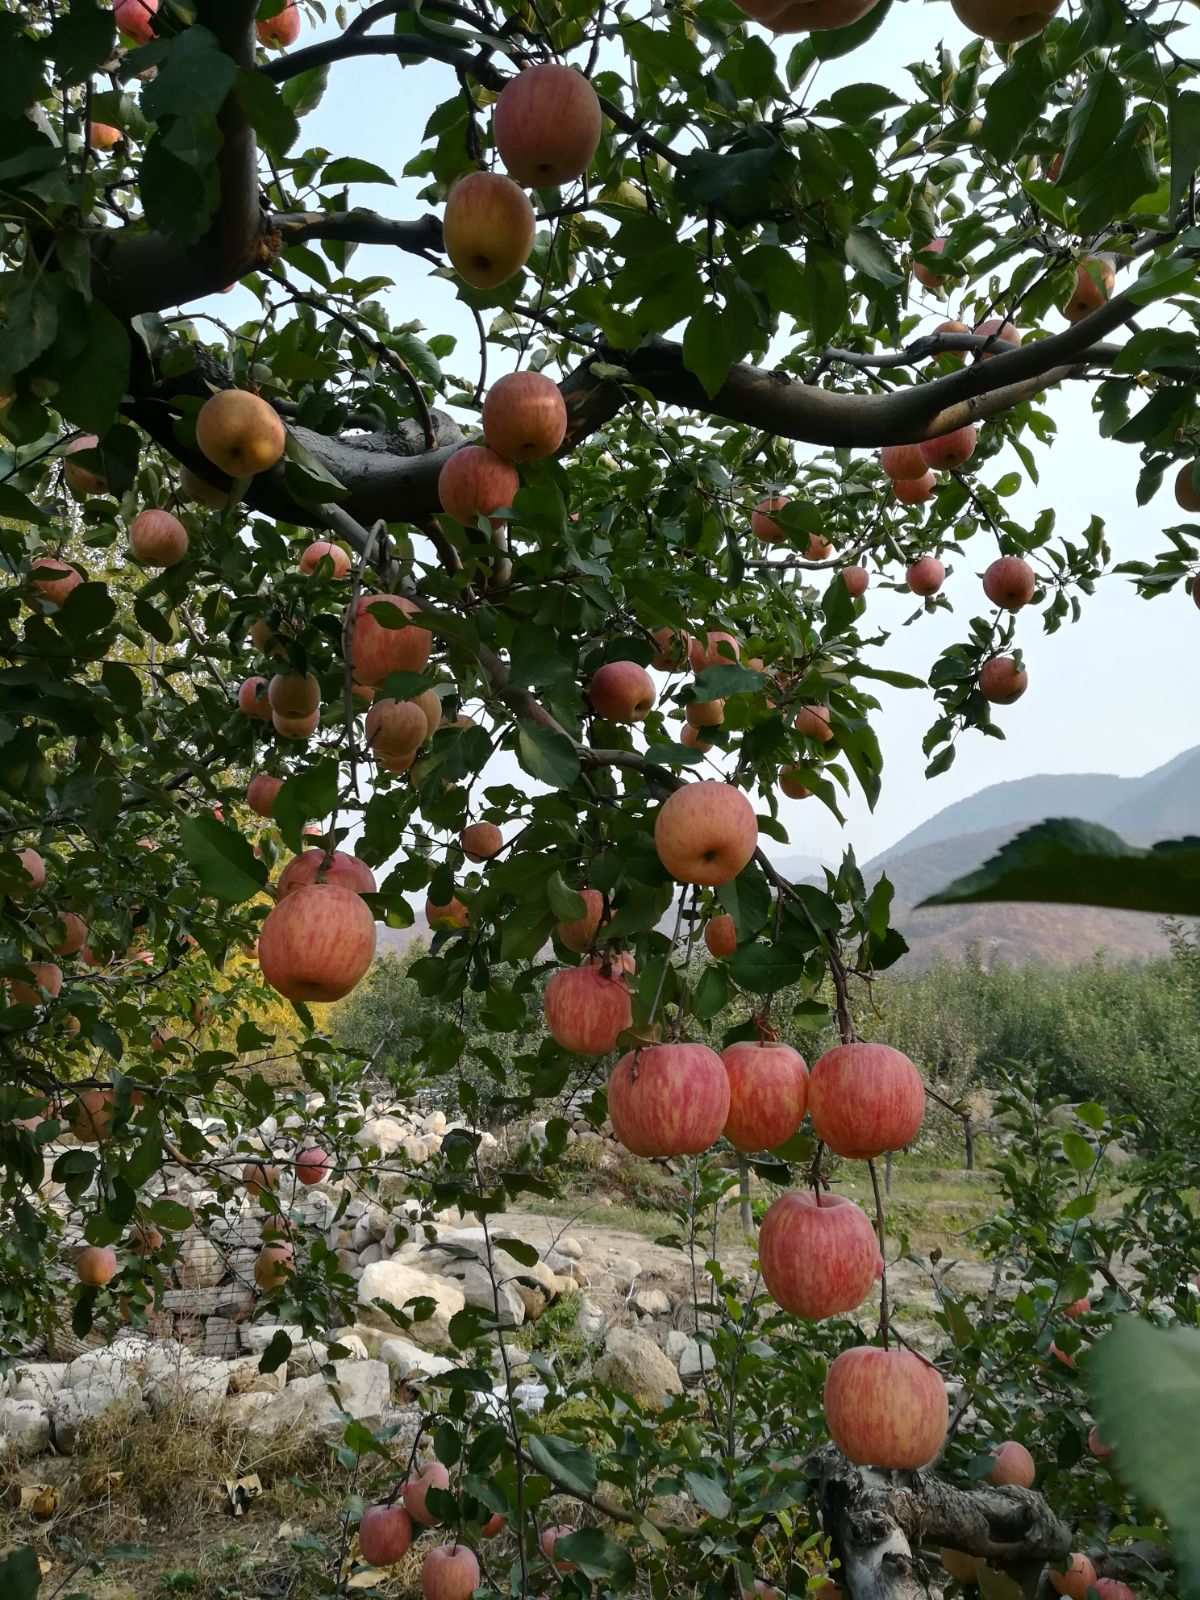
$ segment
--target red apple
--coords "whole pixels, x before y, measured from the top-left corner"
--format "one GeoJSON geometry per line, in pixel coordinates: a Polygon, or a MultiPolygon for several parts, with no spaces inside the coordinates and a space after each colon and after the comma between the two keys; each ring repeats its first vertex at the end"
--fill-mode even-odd
{"type": "Polygon", "coordinates": [[[859,1306],[882,1274],[883,1262],[875,1230],[863,1209],[842,1195],[823,1193],[818,1197],[810,1189],[785,1193],[773,1202],[762,1221],[758,1242],[760,1266],[767,1291],[783,1309],[813,1321],[849,1312],[859,1306]]]}
{"type": "Polygon", "coordinates": [[[1108,1460],[1114,1453],[1113,1447],[1104,1442],[1097,1427],[1093,1426],[1089,1431],[1087,1439],[1088,1450],[1097,1460],[1108,1460]]]}
{"type": "Polygon", "coordinates": [[[496,146],[507,172],[517,183],[533,189],[560,186],[571,182],[585,173],[595,154],[602,131],[601,107],[596,93],[586,78],[569,66],[543,62],[526,68],[507,82],[495,105],[492,124],[496,146]]]}
{"type": "Polygon", "coordinates": [[[108,482],[103,474],[68,458],[73,455],[94,450],[99,444],[98,436],[87,433],[72,440],[63,449],[63,473],[68,488],[75,498],[82,499],[92,495],[104,495],[108,493],[108,482]]]}
{"type": "Polygon", "coordinates": [[[753,807],[742,791],[722,781],[708,780],[686,784],[670,795],[658,812],[654,830],[655,849],[663,866],[679,882],[718,887],[736,877],[752,858],[757,847],[758,829],[753,807]]]}
{"type": "Polygon", "coordinates": [[[833,1441],[852,1464],[911,1471],[928,1465],[940,1451],[948,1425],[948,1404],[945,1386],[938,1371],[921,1357],[905,1349],[884,1350],[873,1346],[860,1346],[842,1352],[828,1369],[824,1394],[826,1423],[833,1441]]]}
{"type": "Polygon", "coordinates": [[[1200,491],[1195,486],[1193,475],[1195,463],[1186,461],[1180,469],[1174,481],[1174,490],[1177,503],[1181,508],[1190,512],[1200,512],[1200,491]]]}
{"type": "Polygon", "coordinates": [[[719,698],[708,701],[690,701],[685,708],[686,721],[695,728],[706,728],[720,726],[724,720],[724,699],[719,698]]]}
{"type": "Polygon", "coordinates": [[[1002,1443],[994,1453],[992,1469],[988,1472],[988,1481],[997,1485],[1013,1485],[1025,1488],[1031,1488],[1036,1478],[1036,1463],[1027,1448],[1014,1439],[1002,1443]]]}
{"type": "Polygon", "coordinates": [[[923,597],[931,596],[940,591],[945,578],[945,569],[943,563],[933,555],[923,555],[911,564],[907,570],[906,577],[907,586],[913,594],[923,597]]]}
{"type": "Polygon", "coordinates": [[[918,478],[893,480],[892,489],[896,499],[904,504],[920,504],[929,500],[936,491],[936,480],[933,472],[927,470],[923,476],[918,478]]]}
{"type": "MultiPolygon", "coordinates": [[[[491,387],[483,405],[481,419],[486,443],[497,456],[508,462],[532,462],[553,456],[564,441],[568,422],[566,406],[559,386],[544,374],[533,372],[514,372],[502,378],[491,387]]],[[[557,71],[570,70],[547,65],[528,69],[521,77],[544,70],[557,71]]]]}
{"type": "Polygon", "coordinates": [[[851,596],[855,598],[861,597],[869,587],[870,577],[869,571],[864,567],[855,565],[842,569],[841,578],[851,596]]]}
{"type": "Polygon", "coordinates": [[[63,975],[60,967],[54,963],[32,962],[25,963],[33,978],[31,983],[16,979],[9,980],[12,1004],[43,1005],[48,998],[56,998],[61,992],[63,975]]]}
{"type": "Polygon", "coordinates": [[[1004,705],[1012,704],[1024,694],[1028,685],[1028,674],[1018,666],[1012,656],[1000,655],[987,660],[980,669],[979,682],[980,691],[987,702],[1004,705]]]}
{"type": "Polygon", "coordinates": [[[822,1055],[812,1068],[809,1083],[808,1109],[816,1135],[836,1154],[853,1159],[866,1159],[903,1148],[915,1138],[922,1125],[925,1094],[920,1074],[906,1055],[884,1044],[859,1042],[836,1046],[822,1055]]]}
{"type": "Polygon", "coordinates": [[[424,1600],[469,1600],[482,1580],[477,1556],[469,1547],[455,1543],[435,1547],[429,1550],[424,1559],[421,1570],[421,1586],[424,1600]]]}
{"type": "Polygon", "coordinates": [[[186,528],[174,515],[162,509],[145,509],[135,517],[129,527],[130,546],[134,557],[144,565],[165,568],[175,565],[187,555],[189,541],[186,528]]]}
{"type": "Polygon", "coordinates": [[[299,560],[298,570],[307,575],[312,575],[324,560],[328,560],[332,569],[330,575],[337,580],[348,576],[351,570],[351,559],[343,547],[326,540],[314,540],[306,547],[299,560]]]}
{"type": "Polygon", "coordinates": [[[821,743],[827,743],[834,737],[829,706],[821,703],[800,707],[796,714],[794,725],[797,731],[803,736],[815,739],[821,743]]]}
{"type": "Polygon", "coordinates": [[[879,458],[881,468],[893,481],[919,479],[926,475],[927,467],[917,444],[902,444],[882,447],[879,458]]]}
{"type": "Polygon", "coordinates": [[[426,920],[430,927],[443,930],[456,929],[464,929],[469,926],[470,917],[468,907],[456,896],[452,896],[449,902],[439,906],[427,898],[425,908],[426,920]]]}
{"type": "Polygon", "coordinates": [[[686,632],[664,627],[653,631],[652,635],[657,651],[649,664],[656,670],[670,673],[681,671],[688,660],[692,641],[686,632]]]}
{"type": "Polygon", "coordinates": [[[361,595],[356,603],[351,636],[351,661],[355,678],[360,684],[376,685],[393,672],[420,672],[427,663],[432,647],[432,635],[426,629],[407,623],[398,628],[385,626],[372,614],[376,608],[393,607],[407,617],[417,613],[420,606],[403,596],[388,594],[361,595]]]}
{"type": "MultiPolygon", "coordinates": [[[[110,1138],[115,1114],[115,1096],[111,1090],[91,1089],[80,1091],[68,1119],[68,1125],[71,1133],[81,1143],[100,1143],[110,1138]]],[[[135,1094],[134,1103],[140,1102],[140,1095],[135,1094]]]]}
{"type": "MultiPolygon", "coordinates": [[[[936,273],[921,261],[915,261],[913,269],[914,275],[923,286],[934,291],[941,289],[945,282],[945,277],[936,273]]],[[[936,237],[919,247],[921,252],[927,254],[941,254],[944,250],[947,240],[943,237],[936,237]]]]}
{"type": "Polygon", "coordinates": [[[129,1241],[129,1247],[132,1252],[141,1256],[149,1256],[155,1254],[163,1247],[164,1237],[160,1230],[151,1224],[136,1223],[132,1229],[129,1241]]]}
{"type": "Polygon", "coordinates": [[[369,968],[375,952],[376,935],[374,917],[359,894],[333,883],[326,882],[300,887],[275,904],[262,926],[258,942],[259,961],[265,980],[288,1000],[327,1002],[340,999],[355,987],[369,968]]]}
{"type": "Polygon", "coordinates": [[[1075,289],[1063,310],[1064,319],[1072,323],[1078,322],[1106,303],[1110,297],[1115,286],[1115,271],[1110,261],[1102,257],[1090,257],[1078,263],[1075,289]]]}
{"type": "Polygon", "coordinates": [[[960,21],[977,36],[997,42],[1012,43],[1029,38],[1042,31],[1063,0],[953,0],[953,8],[960,21]]]}
{"type": "Polygon", "coordinates": [[[527,195],[510,178],[494,172],[472,172],[459,179],[450,190],[443,213],[443,237],[445,250],[459,276],[475,288],[493,289],[511,278],[526,264],[534,243],[535,216],[527,195]]]}
{"type": "Polygon", "coordinates": [[[1069,1369],[1076,1369],[1076,1359],[1074,1355],[1062,1349],[1052,1342],[1049,1347],[1048,1354],[1055,1360],[1069,1369]]]}
{"type": "Polygon", "coordinates": [[[968,424],[951,432],[922,442],[919,447],[922,458],[931,469],[953,470],[961,466],[973,455],[977,440],[977,427],[973,424],[968,424]]]}
{"type": "Polygon", "coordinates": [[[103,1287],[116,1275],[118,1268],[117,1257],[112,1247],[86,1246],[80,1253],[76,1260],[76,1276],[82,1284],[92,1287],[103,1287]]]}
{"type": "MultiPolygon", "coordinates": [[[[994,341],[991,349],[981,354],[981,359],[988,359],[1006,353],[1005,347],[1014,348],[1021,346],[1022,337],[1018,329],[1010,322],[995,318],[989,318],[978,323],[973,330],[977,335],[994,341]]],[[[1054,0],[1055,7],[1061,0],[1054,0]]]]}
{"type": "Polygon", "coordinates": [[[1094,1565],[1086,1555],[1080,1552],[1072,1552],[1065,1570],[1059,1571],[1053,1563],[1046,1569],[1046,1575],[1051,1585],[1058,1594],[1066,1596],[1068,1600],[1087,1600],[1087,1590],[1096,1584],[1097,1577],[1094,1565]]]}
{"type": "Polygon", "coordinates": [[[439,1526],[439,1520],[427,1506],[427,1495],[430,1487],[445,1491],[450,1487],[450,1478],[448,1470],[440,1461],[433,1460],[424,1464],[416,1475],[405,1483],[402,1493],[405,1508],[413,1522],[424,1527],[439,1526]]]}
{"type": "Polygon", "coordinates": [[[359,1549],[363,1560],[376,1568],[397,1564],[407,1552],[413,1542],[414,1530],[411,1518],[402,1505],[377,1504],[364,1508],[359,1527],[359,1549]]]}
{"type": "Polygon", "coordinates": [[[55,558],[43,556],[32,560],[30,567],[30,585],[43,599],[57,605],[62,605],[83,580],[79,572],[72,566],[55,558]]]}
{"type": "Polygon", "coordinates": [[[322,1183],[333,1167],[333,1157],[319,1146],[310,1146],[301,1150],[296,1156],[294,1170],[297,1181],[307,1186],[322,1183]]]}
{"type": "Polygon", "coordinates": [[[1136,1600],[1135,1591],[1129,1586],[1118,1580],[1106,1578],[1097,1578],[1092,1587],[1100,1600],[1136,1600]]]}
{"type": "Polygon", "coordinates": [[[714,749],[714,744],[710,741],[704,739],[700,731],[690,723],[685,723],[680,733],[679,742],[686,747],[695,749],[702,753],[706,753],[714,749]]]}
{"type": "Polygon", "coordinates": [[[704,1152],[719,1138],[729,1112],[730,1087],[722,1059],[706,1045],[690,1043],[666,1043],[635,1050],[623,1056],[613,1068],[608,1085],[608,1108],[616,1139],[634,1155],[663,1157],[704,1152]]]}
{"type": "Polygon", "coordinates": [[[621,660],[604,663],[592,677],[587,687],[587,696],[596,714],[611,721],[625,723],[642,722],[653,708],[655,700],[654,685],[647,672],[635,661],[621,660]]]}
{"type": "Polygon", "coordinates": [[[359,895],[376,893],[376,881],[369,867],[358,858],[336,850],[327,858],[326,850],[314,848],[294,857],[281,874],[276,887],[277,900],[281,901],[303,888],[318,883],[335,885],[359,895]]]}
{"type": "Polygon", "coordinates": [[[785,543],[789,537],[788,531],[773,517],[772,513],[782,510],[790,503],[788,497],[780,495],[771,495],[759,500],[751,514],[751,532],[754,537],[765,543],[785,543]]]}
{"type": "Polygon", "coordinates": [[[278,1188],[280,1176],[279,1167],[261,1162],[251,1162],[243,1165],[241,1176],[243,1184],[251,1196],[258,1198],[265,1192],[274,1191],[278,1188]]]}
{"type": "Polygon", "coordinates": [[[738,1041],[721,1053],[729,1084],[729,1111],[722,1133],[739,1150],[749,1152],[775,1149],[793,1136],[802,1122],[807,1104],[808,1073],[803,1057],[787,1044],[765,1041],[738,1041]]]}
{"type": "Polygon", "coordinates": [[[717,665],[736,663],[740,655],[740,642],[729,633],[721,631],[708,631],[703,640],[690,638],[688,646],[689,660],[694,671],[699,673],[706,668],[717,665]]]}
{"type": "Polygon", "coordinates": [[[1086,1315],[1090,1310],[1090,1300],[1085,1296],[1077,1299],[1062,1308],[1063,1315],[1071,1319],[1086,1315]]]}
{"type": "Polygon", "coordinates": [[[585,887],[578,892],[586,907],[584,915],[577,919],[558,923],[555,930],[561,942],[570,950],[581,953],[589,949],[593,944],[597,931],[605,917],[605,901],[602,892],[585,887]]]}
{"type": "Polygon", "coordinates": [[[393,757],[411,755],[429,738],[429,725],[424,709],[414,700],[375,699],[368,711],[365,723],[365,737],[376,755],[393,757]]]}
{"type": "Polygon", "coordinates": [[[295,0],[285,0],[283,7],[271,17],[256,22],[256,32],[258,40],[263,46],[280,48],[292,45],[301,32],[301,19],[295,0]]]}
{"type": "Polygon", "coordinates": [[[551,1562],[560,1573],[570,1573],[576,1570],[575,1565],[566,1559],[555,1560],[555,1551],[558,1540],[573,1534],[578,1530],[569,1525],[551,1525],[542,1530],[539,1542],[543,1554],[547,1561],[551,1562]]]}
{"type": "Polygon", "coordinates": [[[244,715],[257,720],[272,721],[272,712],[268,696],[268,687],[267,680],[259,675],[245,679],[239,687],[237,699],[239,711],[244,715]]]}
{"type": "Polygon", "coordinates": [[[271,723],[276,734],[283,737],[306,740],[316,732],[320,722],[320,708],[308,714],[295,717],[286,716],[278,712],[271,711],[271,723]]]}
{"type": "Polygon", "coordinates": [[[91,121],[87,127],[87,143],[92,150],[106,151],[112,148],[121,141],[123,135],[121,129],[101,122],[91,121]]]}
{"type": "Polygon", "coordinates": [[[507,1525],[507,1520],[501,1513],[493,1513],[480,1528],[480,1538],[492,1538],[503,1532],[507,1525]]]}
{"type": "Polygon", "coordinates": [[[257,1257],[254,1268],[254,1278],[259,1288],[268,1292],[282,1287],[294,1270],[294,1248],[289,1242],[274,1241],[263,1245],[257,1257]]]}
{"type": "Polygon", "coordinates": [[[69,956],[78,953],[87,942],[88,932],[87,925],[79,915],[73,912],[64,912],[56,914],[62,937],[53,947],[56,954],[69,956]]]}
{"type": "Polygon", "coordinates": [[[1003,556],[992,562],[984,572],[982,581],[985,594],[990,601],[1002,609],[1014,612],[1019,610],[1032,599],[1037,585],[1036,575],[1032,567],[1023,558],[1014,556],[1003,556]]]}
{"type": "Polygon", "coordinates": [[[738,8],[774,33],[808,32],[843,28],[864,17],[879,0],[734,0],[738,8]]]}
{"type": "Polygon", "coordinates": [[[320,686],[314,674],[288,673],[276,673],[271,679],[268,688],[268,701],[272,712],[283,718],[296,719],[307,717],[320,707],[320,686]]]}
{"type": "Polygon", "coordinates": [[[462,830],[460,836],[460,845],[467,860],[477,864],[494,858],[503,847],[503,836],[499,827],[491,822],[484,821],[469,825],[462,830]]]}
{"type": "Polygon", "coordinates": [[[268,818],[272,817],[275,803],[279,792],[283,785],[283,779],[264,773],[258,773],[251,779],[246,791],[246,800],[251,810],[261,817],[268,818]]]}
{"type": "Polygon", "coordinates": [[[620,1034],[632,1024],[630,996],[624,983],[619,977],[606,975],[599,967],[562,968],[552,976],[545,987],[543,1005],[548,1028],[557,1043],[574,1053],[593,1056],[605,1055],[615,1047],[620,1034]]]}
{"type": "Polygon", "coordinates": [[[17,888],[11,892],[14,899],[24,899],[44,886],[46,879],[46,869],[44,861],[39,852],[31,848],[23,848],[16,853],[29,883],[19,883],[17,888]]]}
{"type": "Polygon", "coordinates": [[[521,484],[516,469],[487,446],[466,445],[453,452],[441,469],[438,479],[438,498],[443,510],[462,524],[473,527],[481,516],[488,517],[502,508],[511,507],[521,484]]]}
{"type": "Polygon", "coordinates": [[[806,785],[804,781],[805,774],[802,769],[796,766],[789,766],[781,769],[779,777],[779,786],[782,793],[790,799],[800,800],[810,797],[812,792],[806,785]]]}
{"type": "Polygon", "coordinates": [[[113,11],[114,20],[119,31],[142,45],[150,43],[155,36],[152,24],[154,15],[158,11],[159,0],[115,0],[113,11]]]}
{"type": "Polygon", "coordinates": [[[710,954],[719,959],[726,959],[735,953],[738,941],[734,918],[728,914],[720,914],[708,919],[704,931],[705,942],[710,954]]]}
{"type": "Polygon", "coordinates": [[[277,464],[283,455],[286,443],[286,429],[274,408],[257,395],[239,388],[227,388],[210,395],[196,415],[195,426],[196,444],[206,459],[233,480],[265,472],[277,464]]]}

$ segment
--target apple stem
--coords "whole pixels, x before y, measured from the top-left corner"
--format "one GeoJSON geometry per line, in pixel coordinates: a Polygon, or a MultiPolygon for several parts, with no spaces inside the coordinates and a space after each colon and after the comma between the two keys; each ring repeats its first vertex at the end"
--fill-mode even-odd
{"type": "Polygon", "coordinates": [[[876,1228],[882,1262],[882,1269],[880,1281],[880,1315],[879,1332],[882,1346],[885,1350],[889,1348],[889,1306],[887,1280],[885,1217],[883,1197],[874,1160],[868,1160],[867,1164],[871,1179],[875,1202],[876,1228]]]}

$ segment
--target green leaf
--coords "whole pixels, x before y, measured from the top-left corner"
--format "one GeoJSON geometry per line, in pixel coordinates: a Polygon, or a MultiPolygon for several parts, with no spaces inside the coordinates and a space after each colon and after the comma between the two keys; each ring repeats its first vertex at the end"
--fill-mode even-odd
{"type": "MultiPolygon", "coordinates": [[[[1156,261],[1140,274],[1124,291],[1135,304],[1144,305],[1172,294],[1190,289],[1196,279],[1196,262],[1182,258],[1166,257],[1156,261]]],[[[1147,334],[1169,334],[1174,330],[1146,330],[1147,334]]],[[[1194,340],[1192,354],[1188,366],[1196,363],[1194,340]]],[[[1143,337],[1140,333],[1135,339],[1143,337]]]]}
{"type": "Polygon", "coordinates": [[[721,1518],[727,1517],[731,1510],[731,1501],[725,1490],[714,1475],[716,1468],[706,1469],[695,1468],[684,1471],[684,1479],[699,1505],[711,1515],[721,1518]]]}
{"type": "Polygon", "coordinates": [[[587,1450],[564,1439],[553,1436],[531,1435],[528,1439],[527,1448],[534,1465],[543,1473],[569,1492],[590,1495],[596,1487],[597,1477],[595,1462],[587,1450]]]}
{"type": "Polygon", "coordinates": [[[258,1364],[259,1370],[264,1373],[273,1373],[287,1361],[293,1348],[291,1339],[283,1328],[279,1328],[274,1334],[262,1354],[258,1364]]]}
{"type": "Polygon", "coordinates": [[[866,228],[854,228],[848,233],[845,244],[846,261],[854,270],[885,286],[895,286],[902,281],[878,234],[866,228]]]}
{"type": "Polygon", "coordinates": [[[1086,1138],[1073,1131],[1067,1131],[1062,1136],[1062,1144],[1064,1152],[1072,1168],[1078,1172],[1086,1172],[1094,1165],[1096,1158],[1096,1151],[1086,1138]]]}
{"type": "Polygon", "coordinates": [[[526,1267],[533,1267],[540,1259],[539,1251],[536,1247],[512,1236],[497,1235],[493,1237],[493,1244],[496,1249],[501,1250],[526,1267]]]}
{"type": "Polygon", "coordinates": [[[290,848],[298,852],[302,847],[302,829],[310,820],[326,818],[335,810],[337,804],[339,765],[336,757],[330,757],[286,778],[276,797],[272,817],[290,848]]]}
{"type": "Polygon", "coordinates": [[[110,10],[76,0],[69,10],[56,17],[51,33],[50,48],[51,57],[59,67],[65,84],[82,83],[112,55],[115,42],[113,16],[110,10]]]}
{"type": "Polygon", "coordinates": [[[767,681],[764,674],[731,662],[718,664],[704,669],[695,678],[690,699],[701,702],[723,699],[742,692],[754,692],[762,688],[767,681]]]}
{"type": "Polygon", "coordinates": [[[534,778],[554,788],[568,788],[579,778],[580,768],[579,758],[571,742],[564,734],[535,723],[522,721],[519,726],[517,737],[517,757],[522,769],[534,778]]]}
{"type": "Polygon", "coordinates": [[[632,1583],[635,1573],[633,1559],[626,1547],[610,1537],[597,1527],[584,1527],[573,1533],[558,1538],[555,1543],[555,1560],[563,1558],[571,1562],[590,1579],[608,1579],[622,1586],[632,1583]]]}
{"type": "Polygon", "coordinates": [[[710,398],[716,395],[728,375],[730,368],[741,353],[734,342],[732,320],[715,302],[708,302],[692,315],[685,331],[682,349],[684,367],[696,375],[710,398]]]}
{"type": "Polygon", "coordinates": [[[36,1552],[32,1546],[25,1545],[17,1548],[0,1559],[0,1592],[9,1600],[37,1600],[41,1582],[40,1567],[36,1552]]]}
{"type": "Polygon", "coordinates": [[[162,1228],[172,1232],[183,1232],[194,1226],[196,1220],[190,1209],[178,1202],[167,1199],[158,1199],[151,1202],[149,1212],[151,1219],[162,1228]]]}
{"type": "Polygon", "coordinates": [[[1170,94],[1168,113],[1168,125],[1171,165],[1168,216],[1175,217],[1200,164],[1200,93],[1193,91],[1177,91],[1170,94]]]}
{"type": "Polygon", "coordinates": [[[555,870],[546,881],[547,900],[557,919],[563,922],[577,921],[586,915],[587,907],[581,895],[567,885],[559,872],[555,870]]]}
{"type": "Polygon", "coordinates": [[[183,117],[215,117],[234,85],[237,69],[232,58],[223,51],[215,35],[202,26],[194,24],[171,41],[154,77],[142,92],[142,106],[148,120],[159,123],[167,119],[183,117]]]}
{"type": "Polygon", "coordinates": [[[206,814],[181,821],[179,828],[181,846],[184,854],[196,872],[204,892],[226,904],[237,904],[259,893],[268,879],[266,864],[255,857],[250,843],[235,829],[206,814]]]}
{"type": "Polygon", "coordinates": [[[1196,1440],[1200,1433],[1200,1332],[1187,1328],[1156,1329],[1133,1316],[1119,1318],[1111,1330],[1091,1351],[1087,1370],[1101,1437],[1115,1449],[1122,1478],[1143,1500],[1159,1509],[1171,1527],[1174,1553],[1180,1568],[1180,1593],[1190,1600],[1200,1597],[1200,1475],[1195,1471],[1196,1440]]]}
{"type": "Polygon", "coordinates": [[[286,82],[282,91],[285,102],[298,118],[302,118],[317,107],[324,95],[328,77],[328,65],[324,65],[304,72],[286,82]]]}
{"type": "Polygon", "coordinates": [[[385,169],[367,160],[353,157],[343,157],[329,162],[323,169],[320,186],[335,185],[357,182],[382,184],[394,186],[395,181],[385,169]]]}
{"type": "Polygon", "coordinates": [[[722,965],[712,964],[706,968],[692,996],[691,1010],[700,1021],[708,1021],[723,1010],[729,999],[729,982],[727,973],[722,965]]]}
{"type": "Polygon", "coordinates": [[[279,89],[260,72],[249,68],[239,70],[236,85],[237,99],[263,148],[278,161],[283,158],[299,135],[299,121],[279,89]]]}
{"type": "Polygon", "coordinates": [[[1106,67],[1090,75],[1084,95],[1072,106],[1067,123],[1067,135],[1057,182],[1066,187],[1106,157],[1123,124],[1125,115],[1125,94],[1120,80],[1114,72],[1106,67]]]}
{"type": "Polygon", "coordinates": [[[812,35],[810,41],[816,58],[820,60],[834,59],[857,49],[874,35],[882,25],[891,7],[891,0],[883,0],[852,25],[836,29],[823,30],[812,35]]]}
{"type": "Polygon", "coordinates": [[[756,993],[773,993],[798,981],[803,974],[805,963],[803,955],[792,953],[779,946],[758,943],[739,946],[729,964],[733,979],[741,987],[756,993]]]}
{"type": "Polygon", "coordinates": [[[1145,849],[1127,845],[1118,835],[1100,825],[1072,818],[1041,823],[1020,833],[976,871],[961,877],[920,904],[926,906],[1012,901],[1087,905],[1176,916],[1200,916],[1200,837],[1164,842],[1145,849]]]}
{"type": "Polygon", "coordinates": [[[853,124],[858,124],[904,102],[891,92],[879,85],[871,83],[842,86],[827,99],[814,108],[812,115],[828,117],[853,124]]]}

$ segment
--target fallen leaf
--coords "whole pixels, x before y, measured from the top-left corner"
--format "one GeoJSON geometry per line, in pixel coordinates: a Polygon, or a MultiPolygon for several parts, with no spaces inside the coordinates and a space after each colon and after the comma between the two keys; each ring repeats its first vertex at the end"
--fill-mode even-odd
{"type": "Polygon", "coordinates": [[[35,1484],[21,1487],[19,1509],[38,1519],[46,1519],[52,1516],[58,1508],[59,1494],[57,1489],[48,1485],[35,1484]]]}

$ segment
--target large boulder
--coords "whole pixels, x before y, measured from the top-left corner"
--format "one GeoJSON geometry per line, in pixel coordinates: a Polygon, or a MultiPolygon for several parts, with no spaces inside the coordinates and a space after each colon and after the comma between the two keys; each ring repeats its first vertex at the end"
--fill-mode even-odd
{"type": "Polygon", "coordinates": [[[495,1286],[486,1268],[474,1259],[449,1261],[442,1269],[442,1275],[460,1286],[468,1305],[483,1311],[490,1317],[495,1317],[501,1328],[517,1328],[524,1323],[526,1314],[524,1298],[517,1285],[500,1277],[499,1268],[495,1286]]]}
{"type": "Polygon", "coordinates": [[[44,1408],[58,1391],[67,1386],[68,1362],[47,1362],[19,1366],[14,1370],[11,1391],[12,1399],[35,1402],[44,1408]]]}
{"type": "Polygon", "coordinates": [[[436,1348],[450,1345],[449,1324],[452,1317],[466,1306],[466,1296],[459,1285],[446,1279],[394,1260],[372,1263],[364,1269],[358,1285],[359,1320],[391,1334],[401,1334],[421,1344],[436,1348]],[[427,1298],[435,1303],[433,1315],[404,1329],[385,1308],[374,1303],[378,1301],[404,1312],[407,1302],[415,1298],[427,1298]]]}
{"type": "Polygon", "coordinates": [[[363,1126],[354,1136],[354,1143],[362,1149],[378,1148],[382,1156],[392,1155],[400,1147],[408,1134],[407,1128],[394,1117],[380,1116],[365,1122],[363,1126]]]}
{"type": "Polygon", "coordinates": [[[200,1357],[181,1362],[172,1370],[150,1379],[145,1388],[145,1398],[154,1414],[180,1413],[192,1420],[208,1419],[218,1414],[227,1394],[230,1375],[230,1363],[214,1357],[200,1357]]]}
{"type": "Polygon", "coordinates": [[[50,1409],[52,1439],[60,1453],[69,1454],[76,1448],[81,1430],[89,1424],[98,1422],[110,1413],[119,1413],[123,1418],[138,1415],[144,1410],[140,1387],[135,1377],[128,1377],[115,1384],[102,1378],[59,1392],[50,1409]]]}
{"type": "Polygon", "coordinates": [[[666,1404],[669,1398],[682,1392],[682,1381],[674,1365],[661,1348],[650,1339],[630,1329],[614,1328],[607,1335],[602,1354],[594,1365],[593,1375],[597,1381],[630,1397],[647,1406],[658,1408],[666,1404]]]}
{"type": "Polygon", "coordinates": [[[7,1451],[19,1456],[39,1454],[49,1449],[51,1432],[50,1418],[46,1407],[35,1399],[9,1398],[0,1402],[0,1453],[7,1451]]]}

